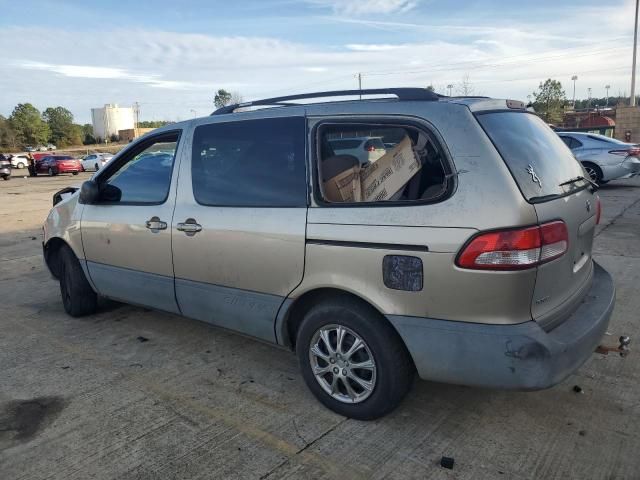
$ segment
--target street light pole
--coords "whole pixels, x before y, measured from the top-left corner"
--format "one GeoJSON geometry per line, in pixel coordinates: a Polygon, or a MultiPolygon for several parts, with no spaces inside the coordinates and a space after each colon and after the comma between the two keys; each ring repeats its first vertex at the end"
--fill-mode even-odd
{"type": "Polygon", "coordinates": [[[588,110],[590,110],[591,104],[591,94],[592,90],[590,86],[588,89],[588,110]]]}
{"type": "Polygon", "coordinates": [[[449,91],[449,95],[451,98],[453,85],[448,83],[447,88],[449,91]]]}
{"type": "Polygon", "coordinates": [[[636,0],[634,32],[633,57],[632,65],[631,88],[631,93],[630,106],[636,106],[635,91],[636,67],[637,38],[638,26],[638,14],[639,4],[640,0],[636,0]]]}
{"type": "Polygon", "coordinates": [[[578,78],[578,76],[577,75],[573,75],[571,78],[571,79],[573,82],[573,108],[575,111],[575,100],[576,86],[576,82],[578,78]]]}
{"type": "Polygon", "coordinates": [[[609,93],[610,85],[607,84],[605,87],[606,91],[606,105],[604,106],[608,107],[608,103],[609,93]]]}

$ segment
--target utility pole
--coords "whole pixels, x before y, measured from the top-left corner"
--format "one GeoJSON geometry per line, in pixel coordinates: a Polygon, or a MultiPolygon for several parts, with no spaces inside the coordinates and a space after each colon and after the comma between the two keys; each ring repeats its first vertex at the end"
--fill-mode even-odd
{"type": "Polygon", "coordinates": [[[198,117],[197,116],[197,113],[195,109],[191,109],[190,112],[193,113],[194,118],[198,117]]]}
{"type": "Polygon", "coordinates": [[[571,78],[571,79],[573,82],[573,108],[575,111],[575,104],[576,86],[576,82],[578,78],[578,76],[577,75],[573,75],[571,78]]]}
{"type": "Polygon", "coordinates": [[[446,88],[449,90],[449,97],[451,97],[452,93],[453,84],[448,84],[446,88]]]}
{"type": "Polygon", "coordinates": [[[639,4],[640,0],[636,0],[634,32],[633,57],[632,66],[631,87],[631,91],[630,106],[636,106],[635,91],[636,67],[637,38],[638,26],[638,14],[639,4]]]}
{"type": "Polygon", "coordinates": [[[604,106],[608,107],[609,92],[610,86],[608,83],[605,87],[606,91],[606,105],[604,106]]]}
{"type": "Polygon", "coordinates": [[[136,101],[134,104],[134,136],[137,131],[139,122],[139,102],[136,101]]]}
{"type": "Polygon", "coordinates": [[[360,92],[359,99],[362,100],[362,92],[361,94],[362,88],[362,76],[361,72],[358,72],[357,76],[358,82],[358,88],[360,92]]]}
{"type": "Polygon", "coordinates": [[[591,106],[591,94],[592,90],[589,86],[588,91],[588,111],[590,110],[591,106]]]}

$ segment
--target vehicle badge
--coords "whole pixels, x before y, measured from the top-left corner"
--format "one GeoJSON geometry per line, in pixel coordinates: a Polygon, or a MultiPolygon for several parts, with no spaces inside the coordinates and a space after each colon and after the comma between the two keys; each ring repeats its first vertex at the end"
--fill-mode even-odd
{"type": "Polygon", "coordinates": [[[590,212],[591,210],[591,205],[590,201],[587,200],[586,203],[586,208],[587,212],[590,212]]]}
{"type": "Polygon", "coordinates": [[[538,183],[539,187],[542,188],[541,180],[540,179],[533,169],[532,165],[530,164],[529,164],[526,170],[529,175],[530,173],[531,177],[531,178],[534,183],[538,183]]]}

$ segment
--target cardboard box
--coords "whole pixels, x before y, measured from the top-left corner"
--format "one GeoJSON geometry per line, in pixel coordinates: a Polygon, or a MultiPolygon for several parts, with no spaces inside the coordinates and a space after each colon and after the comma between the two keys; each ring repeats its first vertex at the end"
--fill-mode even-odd
{"type": "Polygon", "coordinates": [[[420,169],[421,165],[413,150],[410,138],[406,135],[403,140],[392,149],[387,151],[383,156],[360,171],[361,201],[370,202],[388,200],[407,184],[420,169]]]}
{"type": "Polygon", "coordinates": [[[333,177],[324,183],[324,192],[326,199],[332,202],[357,202],[361,201],[360,167],[356,166],[349,169],[333,177]]]}
{"type": "Polygon", "coordinates": [[[410,138],[406,136],[401,142],[378,159],[370,164],[366,168],[354,167],[344,171],[325,182],[323,186],[326,199],[332,202],[370,202],[388,200],[405,186],[410,179],[420,170],[421,164],[414,153],[410,138]]]}

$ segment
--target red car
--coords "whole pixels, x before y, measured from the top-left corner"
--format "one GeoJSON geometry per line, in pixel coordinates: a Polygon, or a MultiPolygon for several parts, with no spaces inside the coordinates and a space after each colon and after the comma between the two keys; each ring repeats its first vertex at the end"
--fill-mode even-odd
{"type": "Polygon", "coordinates": [[[36,173],[46,173],[51,176],[63,173],[71,173],[75,175],[84,170],[80,161],[70,156],[60,155],[49,155],[36,162],[36,173]]]}

